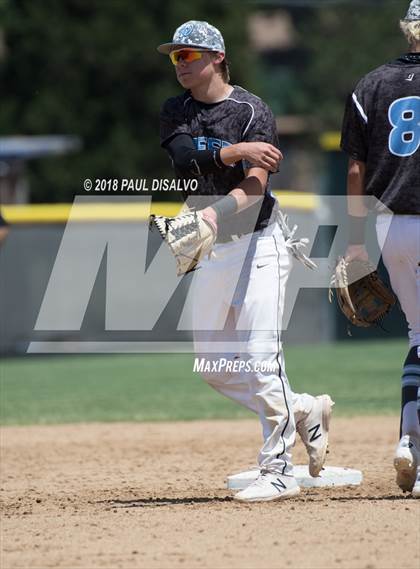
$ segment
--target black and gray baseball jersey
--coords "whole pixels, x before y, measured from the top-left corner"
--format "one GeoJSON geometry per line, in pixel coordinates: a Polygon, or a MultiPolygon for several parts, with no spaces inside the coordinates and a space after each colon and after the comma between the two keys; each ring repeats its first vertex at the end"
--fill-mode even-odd
{"type": "Polygon", "coordinates": [[[342,128],[341,148],[352,158],[366,163],[365,188],[366,194],[375,196],[392,211],[397,214],[420,214],[420,53],[405,55],[374,70],[361,79],[347,101],[342,128]]]}
{"type": "MultiPolygon", "coordinates": [[[[278,147],[275,119],[270,109],[261,99],[238,86],[234,86],[232,93],[225,99],[219,102],[210,104],[196,101],[188,90],[179,96],[168,99],[163,106],[160,118],[160,139],[163,147],[179,134],[186,134],[192,136],[196,150],[211,150],[224,147],[241,142],[250,142],[263,141],[278,147]]],[[[245,177],[245,169],[252,165],[242,161],[232,166],[216,168],[214,172],[197,177],[198,187],[196,192],[187,191],[183,194],[184,199],[189,198],[188,203],[194,206],[193,196],[208,196],[207,200],[200,197],[196,207],[200,209],[210,205],[235,188],[245,177]]],[[[273,208],[277,202],[267,187],[263,200],[246,209],[223,220],[218,229],[218,238],[229,235],[247,233],[266,227],[269,223],[273,208]]],[[[180,173],[175,167],[175,172],[178,178],[186,178],[185,173],[180,173]]]]}

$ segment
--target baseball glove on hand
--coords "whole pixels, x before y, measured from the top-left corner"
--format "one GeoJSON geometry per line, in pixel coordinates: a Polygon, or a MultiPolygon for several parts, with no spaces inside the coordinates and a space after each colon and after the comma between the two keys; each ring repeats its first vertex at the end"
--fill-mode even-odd
{"type": "Polygon", "coordinates": [[[168,217],[151,215],[149,219],[149,229],[156,227],[164,240],[168,245],[176,260],[177,266],[177,275],[181,276],[196,269],[198,264],[202,258],[211,253],[216,237],[216,226],[209,221],[207,221],[200,212],[190,210],[175,217],[168,217]]]}
{"type": "Polygon", "coordinates": [[[342,312],[353,325],[361,327],[367,327],[380,324],[383,318],[388,314],[395,303],[396,299],[393,293],[380,278],[374,266],[369,262],[356,259],[348,262],[342,257],[338,262],[331,280],[329,292],[329,299],[331,303],[333,296],[332,288],[336,289],[337,302],[342,312]]]}

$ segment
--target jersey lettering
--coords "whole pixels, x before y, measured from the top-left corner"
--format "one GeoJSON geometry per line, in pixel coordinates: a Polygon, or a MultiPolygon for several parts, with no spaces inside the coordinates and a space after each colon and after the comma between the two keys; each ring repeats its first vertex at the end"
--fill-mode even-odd
{"type": "Polygon", "coordinates": [[[198,136],[193,138],[195,146],[197,150],[216,150],[219,148],[223,148],[231,145],[231,143],[218,138],[202,136],[198,136]]]}
{"type": "Polygon", "coordinates": [[[420,96],[411,96],[395,100],[390,106],[388,110],[388,118],[390,123],[393,127],[389,135],[388,145],[391,153],[397,156],[404,157],[410,156],[416,152],[420,145],[420,96]]]}

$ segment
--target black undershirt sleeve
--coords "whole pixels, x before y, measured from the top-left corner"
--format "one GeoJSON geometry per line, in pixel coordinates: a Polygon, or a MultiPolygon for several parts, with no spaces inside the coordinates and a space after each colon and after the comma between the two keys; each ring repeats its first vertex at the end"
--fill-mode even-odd
{"type": "Polygon", "coordinates": [[[220,149],[210,150],[196,150],[192,137],[188,134],[178,134],[167,141],[163,145],[170,155],[176,168],[182,175],[189,176],[199,176],[217,172],[230,168],[230,166],[225,165],[220,158],[220,149]]]}

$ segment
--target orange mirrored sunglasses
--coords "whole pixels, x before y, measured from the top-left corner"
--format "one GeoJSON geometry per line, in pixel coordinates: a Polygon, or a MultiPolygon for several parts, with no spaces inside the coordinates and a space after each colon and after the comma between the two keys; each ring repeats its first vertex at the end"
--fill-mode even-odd
{"type": "Polygon", "coordinates": [[[173,64],[177,65],[180,59],[188,63],[202,58],[202,51],[191,49],[180,49],[182,50],[172,51],[169,56],[173,64]]]}

